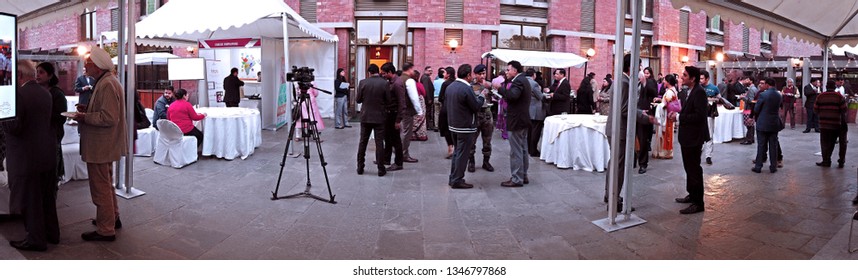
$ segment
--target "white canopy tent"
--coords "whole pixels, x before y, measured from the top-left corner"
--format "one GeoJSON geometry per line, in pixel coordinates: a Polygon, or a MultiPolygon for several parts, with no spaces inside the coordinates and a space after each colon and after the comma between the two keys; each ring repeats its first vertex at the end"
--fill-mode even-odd
{"type": "MultiPolygon", "coordinates": [[[[315,75],[317,87],[333,92],[334,77],[336,68],[337,37],[309,23],[281,0],[245,0],[240,3],[240,12],[236,12],[239,4],[230,0],[172,0],[167,3],[136,25],[137,36],[141,38],[168,38],[191,41],[215,39],[250,38],[262,38],[262,73],[277,73],[265,76],[273,77],[262,81],[263,127],[271,127],[283,121],[277,121],[278,89],[293,65],[301,67],[305,66],[316,69],[315,75]]],[[[326,117],[333,117],[333,96],[321,93],[317,99],[320,112],[326,117]]],[[[291,94],[287,94],[287,111],[291,111],[291,94]]],[[[285,114],[288,122],[291,114],[285,114]]]]}
{"type": "Polygon", "coordinates": [[[12,14],[20,16],[34,11],[50,5],[55,4],[60,2],[60,0],[29,0],[25,1],[17,0],[0,0],[0,12],[5,13],[12,14]]]}
{"type": "MultiPolygon", "coordinates": [[[[135,65],[166,65],[168,59],[173,58],[179,58],[179,56],[174,55],[170,53],[158,52],[153,53],[148,53],[136,54],[135,59],[135,65]]],[[[113,64],[118,64],[118,57],[114,57],[112,60],[113,64]]],[[[127,65],[127,55],[125,58],[125,62],[127,65]]]]}
{"type": "Polygon", "coordinates": [[[572,53],[550,52],[503,49],[496,49],[483,54],[482,57],[485,58],[491,56],[502,61],[508,62],[514,60],[519,61],[522,65],[555,68],[560,68],[579,67],[586,63],[587,59],[572,53]]]}

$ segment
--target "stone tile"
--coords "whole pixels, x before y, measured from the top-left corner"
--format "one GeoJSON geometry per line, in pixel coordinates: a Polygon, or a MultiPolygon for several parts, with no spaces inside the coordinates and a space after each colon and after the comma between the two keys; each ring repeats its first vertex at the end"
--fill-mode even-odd
{"type": "Polygon", "coordinates": [[[435,243],[424,245],[425,259],[446,260],[478,259],[479,259],[478,255],[475,252],[473,246],[469,243],[435,243]]]}
{"type": "Polygon", "coordinates": [[[155,246],[175,253],[187,259],[196,259],[204,253],[220,243],[230,235],[221,232],[199,227],[186,227],[168,238],[161,241],[155,246]]]}
{"type": "Polygon", "coordinates": [[[470,240],[468,230],[460,219],[446,219],[444,220],[433,220],[424,222],[423,230],[424,242],[428,244],[435,243],[468,243],[470,240]]]}
{"type": "Polygon", "coordinates": [[[576,260],[580,258],[576,249],[560,237],[558,236],[551,236],[553,237],[541,238],[537,238],[521,242],[522,247],[526,250],[531,259],[538,260],[576,260]]]}
{"type": "Polygon", "coordinates": [[[470,232],[475,251],[480,258],[489,259],[528,259],[527,254],[512,234],[508,230],[498,229],[493,230],[471,230],[470,232]]]}
{"type": "Polygon", "coordinates": [[[423,246],[423,233],[420,231],[394,230],[381,230],[376,251],[374,255],[381,259],[421,259],[425,258],[423,246]]]}
{"type": "Polygon", "coordinates": [[[799,260],[808,259],[810,256],[807,254],[792,250],[774,246],[763,246],[751,253],[746,259],[753,259],[776,260],[799,260]]]}

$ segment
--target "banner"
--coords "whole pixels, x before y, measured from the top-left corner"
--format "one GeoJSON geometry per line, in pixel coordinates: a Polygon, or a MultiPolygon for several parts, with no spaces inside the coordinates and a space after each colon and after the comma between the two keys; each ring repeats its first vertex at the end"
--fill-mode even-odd
{"type": "Polygon", "coordinates": [[[289,101],[288,97],[289,95],[289,91],[290,83],[282,83],[279,90],[277,108],[276,123],[275,127],[277,128],[281,127],[287,123],[288,106],[287,105],[289,101]]]}

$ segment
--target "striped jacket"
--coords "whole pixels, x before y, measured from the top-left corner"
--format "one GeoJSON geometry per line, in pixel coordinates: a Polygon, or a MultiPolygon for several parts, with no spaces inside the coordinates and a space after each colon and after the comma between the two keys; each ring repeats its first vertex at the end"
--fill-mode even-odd
{"type": "Polygon", "coordinates": [[[847,103],[844,97],[837,92],[831,91],[824,92],[817,97],[813,110],[819,115],[819,123],[820,129],[831,130],[839,130],[846,121],[847,103]]]}

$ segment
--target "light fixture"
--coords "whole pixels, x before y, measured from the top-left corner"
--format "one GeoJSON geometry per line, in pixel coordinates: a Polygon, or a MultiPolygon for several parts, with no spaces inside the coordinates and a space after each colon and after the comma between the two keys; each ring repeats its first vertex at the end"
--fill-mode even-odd
{"type": "Polygon", "coordinates": [[[81,56],[82,56],[88,53],[89,51],[89,49],[84,45],[79,45],[76,49],[77,54],[81,56]]]}
{"type": "Polygon", "coordinates": [[[798,58],[791,58],[792,62],[792,65],[793,63],[794,67],[799,68],[801,67],[803,62],[802,59],[798,58]]]}
{"type": "Polygon", "coordinates": [[[687,64],[689,61],[689,57],[687,56],[682,56],[681,59],[680,58],[682,64],[687,64]]]}
{"type": "Polygon", "coordinates": [[[725,58],[725,55],[724,54],[719,52],[719,53],[716,54],[716,60],[719,62],[723,62],[725,58]]]}
{"type": "Polygon", "coordinates": [[[587,59],[588,58],[595,56],[596,52],[593,48],[589,48],[586,52],[587,59]]]}
{"type": "Polygon", "coordinates": [[[455,52],[459,45],[459,42],[455,39],[451,39],[448,44],[451,49],[451,52],[455,52]]]}
{"type": "Polygon", "coordinates": [[[195,48],[192,46],[188,46],[186,49],[188,53],[193,54],[194,54],[195,48]]]}
{"type": "Polygon", "coordinates": [[[377,57],[375,58],[380,58],[381,53],[379,52],[381,51],[376,51],[375,56],[377,57]]]}
{"type": "Polygon", "coordinates": [[[710,60],[709,59],[708,64],[710,67],[714,67],[716,64],[716,62],[712,60],[710,60]]]}

